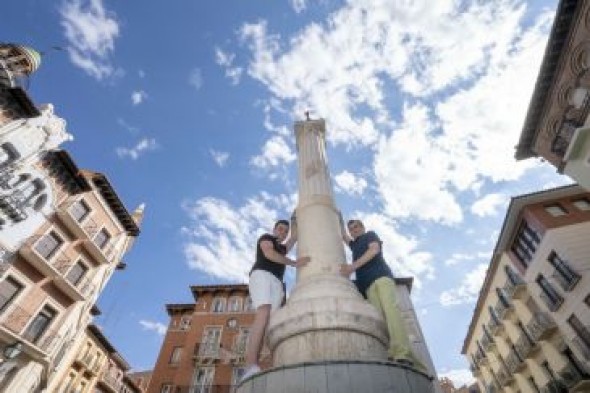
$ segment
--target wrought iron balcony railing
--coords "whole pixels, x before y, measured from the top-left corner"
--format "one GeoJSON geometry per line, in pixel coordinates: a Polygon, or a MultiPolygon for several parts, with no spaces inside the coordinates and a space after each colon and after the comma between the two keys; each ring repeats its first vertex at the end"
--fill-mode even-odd
{"type": "Polygon", "coordinates": [[[526,328],[530,333],[534,341],[538,341],[545,340],[551,337],[553,333],[557,332],[557,326],[551,317],[547,313],[543,312],[534,312],[531,320],[527,323],[526,328]]]}
{"type": "Polygon", "coordinates": [[[532,338],[523,333],[521,333],[515,345],[519,353],[525,359],[533,357],[537,352],[540,348],[540,346],[532,340],[532,338]]]}
{"type": "Polygon", "coordinates": [[[503,288],[505,292],[510,298],[514,299],[518,299],[522,298],[523,294],[526,293],[526,283],[518,276],[513,276],[512,279],[508,278],[503,288]]]}
{"type": "Polygon", "coordinates": [[[512,304],[508,303],[505,304],[505,303],[500,300],[499,299],[495,307],[495,310],[497,314],[500,319],[505,319],[509,317],[514,308],[512,304]]]}
{"type": "Polygon", "coordinates": [[[526,367],[526,363],[521,355],[516,351],[513,348],[509,353],[505,360],[506,366],[511,374],[517,373],[521,371],[526,367]]]}

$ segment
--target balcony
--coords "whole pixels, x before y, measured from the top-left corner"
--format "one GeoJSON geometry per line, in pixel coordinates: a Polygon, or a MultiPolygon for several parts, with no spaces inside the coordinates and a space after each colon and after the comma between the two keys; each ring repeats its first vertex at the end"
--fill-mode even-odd
{"type": "Polygon", "coordinates": [[[587,373],[583,372],[574,366],[573,364],[569,363],[565,368],[558,372],[559,376],[561,380],[568,388],[570,392],[586,392],[590,391],[590,377],[587,373]]]}
{"type": "Polygon", "coordinates": [[[581,275],[571,269],[568,265],[563,264],[560,265],[561,271],[557,269],[553,272],[552,277],[558,282],[560,286],[564,291],[569,292],[574,289],[577,284],[581,278],[581,275]]]}
{"type": "Polygon", "coordinates": [[[566,391],[567,391],[567,387],[563,381],[554,379],[550,381],[544,386],[541,389],[541,393],[560,393],[566,391]]]}
{"type": "Polygon", "coordinates": [[[169,391],[175,393],[235,393],[238,385],[176,385],[172,385],[169,391]]]}
{"type": "Polygon", "coordinates": [[[205,342],[207,343],[198,343],[195,345],[194,356],[197,362],[206,363],[213,362],[220,359],[220,343],[216,342],[211,343],[205,342]]]}
{"type": "Polygon", "coordinates": [[[503,367],[501,367],[499,371],[496,373],[498,381],[501,386],[507,386],[511,384],[514,380],[514,376],[507,369],[503,367]]]}
{"type": "Polygon", "coordinates": [[[34,315],[33,313],[16,304],[11,304],[0,318],[0,329],[12,337],[17,338],[23,342],[41,357],[47,356],[55,349],[62,336],[52,329],[46,329],[40,334],[33,335],[32,333],[26,331],[25,328],[32,319],[34,315]]]}
{"type": "Polygon", "coordinates": [[[551,317],[547,313],[543,312],[535,312],[531,320],[527,323],[526,328],[530,333],[533,340],[536,341],[548,340],[557,330],[557,326],[551,317]]]}
{"type": "Polygon", "coordinates": [[[82,366],[85,370],[83,371],[90,373],[97,376],[101,369],[101,365],[100,361],[96,359],[96,357],[91,354],[86,354],[84,355],[79,355],[75,360],[75,362],[82,366]]]}
{"type": "Polygon", "coordinates": [[[474,364],[470,364],[470,371],[472,372],[473,376],[477,377],[481,376],[481,372],[480,367],[474,364]]]}
{"type": "Polygon", "coordinates": [[[108,392],[114,393],[118,393],[122,391],[123,385],[122,381],[111,375],[109,372],[105,371],[101,376],[98,381],[99,384],[107,389],[108,392]]]}
{"type": "Polygon", "coordinates": [[[573,345],[579,352],[581,354],[585,361],[590,361],[590,346],[584,342],[581,338],[581,337],[577,336],[571,340],[573,345]]]}
{"type": "Polygon", "coordinates": [[[492,337],[486,334],[484,334],[481,340],[482,347],[487,351],[490,351],[496,348],[496,346],[495,342],[492,337]]]}
{"type": "Polygon", "coordinates": [[[62,292],[75,301],[80,301],[86,299],[94,291],[94,284],[88,279],[83,277],[75,282],[67,277],[67,273],[74,264],[78,256],[66,249],[64,244],[52,255],[47,258],[38,252],[35,248],[37,241],[43,236],[36,236],[28,241],[19,251],[24,258],[47,277],[53,278],[56,285],[62,292]]]}
{"type": "Polygon", "coordinates": [[[497,320],[495,320],[492,318],[488,324],[489,329],[493,335],[500,335],[498,334],[505,332],[504,327],[501,321],[497,320]]]}
{"type": "Polygon", "coordinates": [[[509,372],[512,374],[517,373],[523,371],[526,367],[526,363],[519,353],[512,348],[506,358],[505,362],[509,372]]]}
{"type": "Polygon", "coordinates": [[[73,215],[71,210],[74,204],[75,204],[79,201],[71,201],[64,205],[59,207],[56,212],[61,221],[77,238],[84,239],[90,239],[97,233],[98,229],[98,225],[93,221],[88,218],[85,220],[83,219],[80,221],[73,215]],[[89,221],[93,222],[89,225],[89,221]]]}
{"type": "Polygon", "coordinates": [[[510,298],[515,300],[524,298],[527,292],[526,288],[526,284],[520,277],[516,276],[511,280],[510,278],[506,280],[506,282],[503,288],[505,292],[510,298]]]}
{"type": "Polygon", "coordinates": [[[522,332],[515,345],[519,353],[524,359],[528,359],[532,358],[537,354],[540,349],[539,345],[532,341],[532,339],[522,332]]]}
{"type": "Polygon", "coordinates": [[[509,303],[505,303],[499,300],[495,307],[496,314],[497,314],[500,319],[506,319],[510,317],[510,316],[514,314],[514,309],[513,305],[509,303]]]}

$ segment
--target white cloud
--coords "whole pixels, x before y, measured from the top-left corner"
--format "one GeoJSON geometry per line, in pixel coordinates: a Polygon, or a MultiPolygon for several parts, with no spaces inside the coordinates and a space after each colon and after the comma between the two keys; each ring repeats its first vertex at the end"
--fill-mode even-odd
{"type": "Polygon", "coordinates": [[[471,212],[476,215],[482,217],[496,215],[499,208],[506,204],[508,201],[506,196],[502,194],[496,193],[492,193],[486,195],[473,203],[471,207],[471,212]]]}
{"type": "Polygon", "coordinates": [[[220,168],[225,166],[230,155],[228,152],[223,152],[210,149],[209,151],[214,160],[220,168]]]}
{"type": "Polygon", "coordinates": [[[445,377],[450,379],[454,384],[455,388],[459,388],[465,385],[469,386],[477,381],[473,376],[471,371],[468,369],[453,369],[439,374],[439,378],[445,377]]]}
{"type": "Polygon", "coordinates": [[[287,164],[295,160],[296,156],[295,155],[283,137],[279,136],[272,136],[265,144],[262,149],[262,154],[254,157],[250,160],[251,165],[260,168],[267,168],[287,164]]]}
{"type": "Polygon", "coordinates": [[[167,329],[167,326],[159,322],[146,320],[140,320],[139,323],[142,327],[144,330],[157,332],[156,333],[161,336],[162,336],[166,333],[167,329]]]}
{"type": "Polygon", "coordinates": [[[440,302],[444,307],[468,303],[472,303],[476,301],[481,287],[483,283],[489,265],[486,263],[484,264],[480,264],[473,270],[467,273],[458,287],[445,291],[440,296],[440,302]]]}
{"type": "Polygon", "coordinates": [[[413,277],[416,288],[421,288],[423,279],[430,280],[434,278],[435,270],[433,264],[432,254],[418,249],[422,246],[416,237],[401,232],[393,220],[381,214],[375,213],[366,214],[361,212],[349,217],[345,217],[345,220],[354,218],[358,218],[362,220],[367,230],[374,230],[383,242],[383,249],[384,257],[387,262],[392,268],[394,275],[401,277],[413,277]]]}
{"type": "Polygon", "coordinates": [[[144,79],[146,75],[145,71],[140,69],[138,72],[138,76],[143,79],[143,77],[144,79]]]}
{"type": "Polygon", "coordinates": [[[462,262],[471,261],[478,259],[489,260],[491,253],[489,252],[478,252],[473,254],[459,253],[455,253],[447,260],[443,263],[447,266],[452,266],[457,265],[462,262]]]}
{"type": "Polygon", "coordinates": [[[337,189],[351,195],[361,195],[366,187],[367,187],[367,183],[365,179],[357,176],[345,170],[342,172],[334,176],[335,183],[337,189]]]}
{"type": "Polygon", "coordinates": [[[393,217],[426,220],[453,226],[463,221],[463,213],[457,199],[460,193],[480,190],[489,182],[517,180],[528,168],[537,165],[532,161],[515,162],[513,155],[537,74],[530,70],[541,61],[552,16],[551,12],[544,12],[532,25],[522,26],[525,7],[522,1],[494,0],[483,2],[429,2],[424,0],[396,3],[385,1],[360,0],[349,2],[321,23],[313,22],[286,39],[270,31],[265,20],[244,24],[239,32],[239,39],[253,53],[247,68],[248,75],[265,85],[273,98],[280,101],[280,107],[291,107],[291,114],[299,114],[310,108],[319,116],[327,118],[328,138],[332,143],[343,143],[354,149],[375,148],[374,175],[386,213],[393,217]]]}
{"type": "Polygon", "coordinates": [[[198,68],[194,68],[191,72],[188,79],[189,84],[193,86],[196,90],[199,90],[202,86],[203,82],[202,73],[200,69],[198,68]]]}
{"type": "Polygon", "coordinates": [[[113,75],[115,70],[111,63],[109,58],[114,50],[114,43],[119,34],[119,26],[113,13],[105,10],[102,0],[71,0],[63,2],[59,11],[62,17],[61,23],[64,28],[64,34],[69,44],[67,48],[71,61],[90,75],[99,80],[113,75]]]}
{"type": "Polygon", "coordinates": [[[233,85],[237,85],[240,81],[243,71],[242,67],[237,67],[233,66],[233,62],[235,58],[234,54],[224,52],[221,48],[215,47],[215,56],[217,64],[225,68],[225,76],[229,78],[233,85]]]}
{"type": "Polygon", "coordinates": [[[300,13],[306,9],[306,0],[290,0],[291,7],[292,7],[295,12],[299,14],[300,13]]]}
{"type": "Polygon", "coordinates": [[[292,211],[295,201],[293,197],[285,195],[273,196],[263,192],[258,195],[250,198],[241,206],[235,207],[225,200],[211,197],[202,198],[195,201],[185,203],[183,207],[189,215],[190,224],[182,230],[187,240],[184,246],[184,253],[189,267],[205,272],[219,279],[234,281],[245,281],[254,259],[255,253],[256,240],[262,233],[270,232],[275,221],[288,215],[279,216],[279,212],[292,211]]]}
{"type": "Polygon", "coordinates": [[[155,150],[159,146],[154,138],[143,138],[133,147],[129,148],[119,147],[116,148],[116,152],[119,157],[122,158],[128,157],[134,160],[136,160],[142,155],[149,151],[155,150]]]}
{"type": "Polygon", "coordinates": [[[147,93],[145,91],[139,90],[140,91],[136,91],[132,92],[131,98],[133,105],[138,105],[142,103],[147,97],[147,93]]]}

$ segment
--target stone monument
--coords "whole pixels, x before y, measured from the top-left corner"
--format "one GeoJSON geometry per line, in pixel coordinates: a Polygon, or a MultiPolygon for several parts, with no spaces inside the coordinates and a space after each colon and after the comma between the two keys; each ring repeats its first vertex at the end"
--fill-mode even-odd
{"type": "Polygon", "coordinates": [[[369,393],[429,393],[434,391],[429,376],[416,370],[387,360],[388,337],[384,322],[377,310],[364,300],[349,279],[340,275],[340,265],[347,261],[340,231],[338,212],[334,202],[332,186],[328,169],[325,144],[325,120],[308,120],[295,122],[295,132],[298,156],[298,175],[299,197],[297,208],[298,235],[297,254],[311,257],[311,262],[297,271],[296,284],[285,306],[272,314],[267,331],[268,344],[273,354],[273,368],[252,376],[241,383],[236,392],[243,393],[329,392],[340,393],[358,392],[369,393]]]}

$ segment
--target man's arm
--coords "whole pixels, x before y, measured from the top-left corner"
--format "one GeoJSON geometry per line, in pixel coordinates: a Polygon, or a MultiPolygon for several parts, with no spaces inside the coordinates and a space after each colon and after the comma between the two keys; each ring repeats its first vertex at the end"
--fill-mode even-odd
{"type": "Polygon", "coordinates": [[[347,264],[341,265],[341,270],[340,270],[343,275],[348,276],[370,261],[373,258],[381,251],[381,247],[378,241],[374,241],[369,244],[368,249],[358,259],[354,261],[349,265],[347,264]]]}
{"type": "Polygon", "coordinates": [[[285,245],[288,254],[293,247],[297,241],[298,235],[298,230],[296,216],[294,211],[291,217],[291,223],[290,227],[291,227],[290,235],[285,245]]]}
{"type": "Polygon", "coordinates": [[[345,244],[346,242],[347,246],[353,240],[349,235],[346,229],[344,222],[344,220],[340,211],[338,211],[339,220],[341,233],[342,238],[345,244]]]}
{"type": "Polygon", "coordinates": [[[263,253],[266,258],[276,263],[291,266],[298,267],[306,265],[310,261],[310,257],[301,257],[294,261],[278,252],[274,249],[272,241],[266,240],[260,241],[260,246],[263,253]]]}

